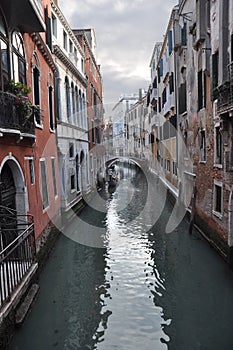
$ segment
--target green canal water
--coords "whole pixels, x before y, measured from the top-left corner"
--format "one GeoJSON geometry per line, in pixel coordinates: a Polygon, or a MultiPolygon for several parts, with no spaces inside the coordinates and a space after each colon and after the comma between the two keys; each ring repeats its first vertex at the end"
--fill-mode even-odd
{"type": "Polygon", "coordinates": [[[233,350],[233,274],[226,264],[194,229],[192,235],[188,235],[188,223],[184,220],[175,224],[172,232],[166,233],[167,224],[173,207],[166,198],[166,193],[161,186],[152,180],[152,186],[148,186],[148,180],[141,174],[137,174],[132,170],[127,169],[127,175],[121,181],[115,192],[109,195],[106,191],[99,192],[78,217],[67,226],[57,243],[39,280],[40,290],[34,305],[22,327],[17,330],[9,348],[11,350],[86,350],[90,349],[107,350],[199,350],[233,350]]]}

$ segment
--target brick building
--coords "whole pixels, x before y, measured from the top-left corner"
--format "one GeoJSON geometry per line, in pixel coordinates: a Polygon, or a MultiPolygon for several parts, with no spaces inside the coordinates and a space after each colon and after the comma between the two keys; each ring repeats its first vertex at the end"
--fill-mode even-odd
{"type": "Polygon", "coordinates": [[[96,41],[94,29],[72,29],[79,42],[85,54],[85,61],[84,68],[87,81],[87,108],[88,124],[90,167],[90,177],[91,185],[94,186],[99,168],[104,167],[105,157],[105,151],[104,147],[100,145],[103,140],[103,116],[104,112],[103,103],[103,93],[102,78],[99,65],[97,64],[96,51],[96,41]]]}
{"type": "MultiPolygon", "coordinates": [[[[56,69],[50,50],[48,37],[45,33],[46,26],[50,13],[50,2],[46,0],[42,1],[8,1],[2,0],[0,6],[0,252],[1,272],[0,295],[0,308],[1,320],[8,317],[11,307],[15,308],[37,269],[35,258],[36,253],[53,225],[53,223],[60,211],[60,192],[58,178],[58,161],[55,128],[55,117],[54,76],[56,69]]],[[[6,331],[4,337],[9,336],[6,331]]],[[[4,331],[2,324],[0,329],[4,331]]]]}

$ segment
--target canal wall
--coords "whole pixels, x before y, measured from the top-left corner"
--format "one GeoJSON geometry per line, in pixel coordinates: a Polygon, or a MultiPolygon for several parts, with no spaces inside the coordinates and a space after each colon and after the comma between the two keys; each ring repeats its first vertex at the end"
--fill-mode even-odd
{"type": "MultiPolygon", "coordinates": [[[[232,269],[233,263],[230,259],[231,253],[230,255],[230,250],[226,241],[219,234],[215,228],[208,224],[208,218],[205,219],[199,214],[198,209],[196,209],[194,215],[193,225],[215,251],[229,264],[232,269]]],[[[157,172],[152,171],[152,174],[158,178],[161,183],[167,190],[168,198],[174,206],[178,198],[178,189],[175,188],[170,184],[163,178],[156,173],[157,172]]],[[[190,224],[192,212],[190,208],[186,208],[185,218],[190,224]]]]}

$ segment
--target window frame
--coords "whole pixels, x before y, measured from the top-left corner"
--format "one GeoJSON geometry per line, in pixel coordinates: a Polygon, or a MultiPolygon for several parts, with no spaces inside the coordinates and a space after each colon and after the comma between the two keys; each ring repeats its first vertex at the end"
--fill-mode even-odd
{"type": "Polygon", "coordinates": [[[213,197],[213,206],[212,213],[217,217],[220,219],[222,219],[223,215],[223,183],[219,181],[215,180],[214,179],[213,197]],[[218,210],[219,204],[217,202],[218,197],[217,199],[218,194],[217,192],[217,188],[222,190],[221,191],[220,196],[221,196],[220,201],[220,210],[218,210]]]}
{"type": "Polygon", "coordinates": [[[48,187],[47,176],[47,172],[46,159],[44,158],[40,158],[40,177],[41,187],[41,191],[42,207],[43,211],[46,211],[49,206],[49,196],[48,187]],[[43,170],[42,165],[43,163],[44,168],[43,170]],[[44,191],[45,189],[45,193],[44,191]]]}

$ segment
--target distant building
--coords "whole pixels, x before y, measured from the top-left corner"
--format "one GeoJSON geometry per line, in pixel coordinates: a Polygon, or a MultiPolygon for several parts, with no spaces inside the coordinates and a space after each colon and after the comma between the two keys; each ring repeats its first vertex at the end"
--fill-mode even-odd
{"type": "Polygon", "coordinates": [[[153,153],[157,160],[157,172],[159,172],[162,179],[177,192],[178,185],[177,170],[177,117],[176,94],[175,85],[176,79],[175,77],[176,73],[174,49],[174,19],[179,7],[175,7],[172,11],[168,24],[163,43],[157,43],[153,51],[150,67],[151,67],[151,76],[152,80],[148,98],[148,103],[151,109],[149,116],[149,124],[151,129],[150,136],[150,141],[153,153]]]}
{"type": "Polygon", "coordinates": [[[138,101],[139,96],[135,93],[136,94],[125,94],[121,96],[118,102],[117,102],[113,108],[113,118],[112,116],[113,124],[113,145],[114,151],[116,156],[124,156],[126,152],[126,130],[127,132],[126,123],[126,111],[131,108],[131,107],[134,103],[138,101]]]}
{"type": "Polygon", "coordinates": [[[96,41],[95,34],[93,29],[72,29],[83,50],[85,55],[85,65],[84,63],[85,74],[87,81],[87,106],[88,128],[89,141],[90,171],[90,181],[92,186],[95,185],[97,174],[100,168],[104,166],[104,159],[105,154],[104,149],[101,145],[103,136],[103,116],[104,112],[103,103],[103,95],[102,78],[99,65],[97,64],[96,57],[96,41]]]}
{"type": "Polygon", "coordinates": [[[145,140],[146,136],[148,133],[145,127],[145,122],[148,111],[147,104],[147,94],[143,92],[141,88],[139,91],[139,97],[138,101],[133,104],[126,112],[126,131],[127,129],[126,138],[126,142],[127,150],[126,154],[133,157],[140,158],[145,158],[150,157],[147,155],[148,151],[148,147],[146,147],[145,140]]]}

